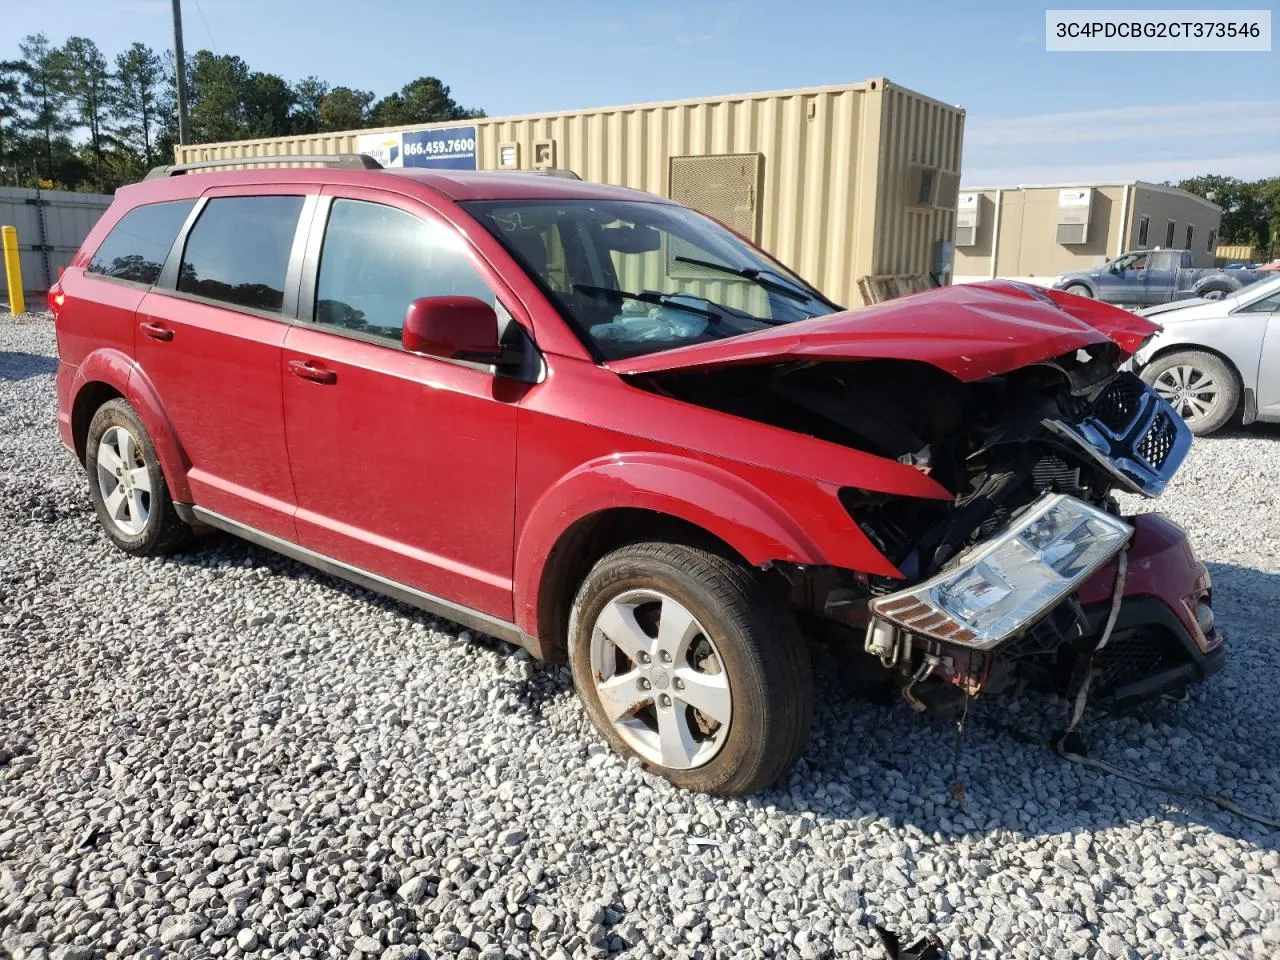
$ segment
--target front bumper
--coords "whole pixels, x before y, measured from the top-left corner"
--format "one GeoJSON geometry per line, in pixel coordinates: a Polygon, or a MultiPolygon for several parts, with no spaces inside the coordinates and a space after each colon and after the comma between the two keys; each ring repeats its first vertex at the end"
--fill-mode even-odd
{"type": "Polygon", "coordinates": [[[941,680],[974,695],[981,690],[997,693],[1014,685],[1030,665],[1033,686],[1073,696],[1088,667],[1092,672],[1090,700],[1124,706],[1180,692],[1223,668],[1227,654],[1222,633],[1212,622],[1212,580],[1206,568],[1195,556],[1182,529],[1161,514],[1143,514],[1127,518],[1135,530],[1128,544],[1127,570],[1116,624],[1106,646],[1093,657],[1111,608],[1117,565],[1113,558],[1086,580],[1074,596],[1083,625],[1068,601],[1054,608],[1045,619],[1023,634],[986,653],[955,647],[946,648],[936,675],[941,680]]]}
{"type": "MultiPolygon", "coordinates": [[[[1161,514],[1142,514],[1129,519],[1134,526],[1120,611],[1111,639],[1094,659],[1099,697],[1117,704],[1135,703],[1186,688],[1223,668],[1227,657],[1223,634],[1212,621],[1212,580],[1205,565],[1197,559],[1182,528],[1161,514]]],[[[1089,622],[1089,631],[1077,647],[1082,656],[1095,647],[1109,613],[1116,572],[1116,562],[1112,560],[1085,582],[1077,596],[1089,622]]]]}

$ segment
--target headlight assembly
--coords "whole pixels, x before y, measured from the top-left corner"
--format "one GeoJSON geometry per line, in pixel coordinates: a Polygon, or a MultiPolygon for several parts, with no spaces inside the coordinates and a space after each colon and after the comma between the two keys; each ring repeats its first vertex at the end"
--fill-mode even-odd
{"type": "Polygon", "coordinates": [[[912,587],[871,601],[871,613],[912,633],[979,650],[991,649],[1035,623],[1123,547],[1133,532],[1125,521],[1065,494],[1051,494],[1032,506],[1003,532],[959,555],[940,574],[912,587]]]}

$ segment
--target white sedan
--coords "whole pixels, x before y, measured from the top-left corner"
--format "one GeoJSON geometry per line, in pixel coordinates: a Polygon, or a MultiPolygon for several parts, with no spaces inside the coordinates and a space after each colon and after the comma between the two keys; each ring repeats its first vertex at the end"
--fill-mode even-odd
{"type": "Polygon", "coordinates": [[[1195,435],[1212,434],[1239,414],[1243,424],[1258,421],[1280,421],[1280,275],[1272,279],[1256,282],[1231,296],[1217,300],[1188,299],[1149,308],[1139,312],[1163,327],[1134,357],[1131,364],[1141,377],[1176,408],[1195,435]]]}

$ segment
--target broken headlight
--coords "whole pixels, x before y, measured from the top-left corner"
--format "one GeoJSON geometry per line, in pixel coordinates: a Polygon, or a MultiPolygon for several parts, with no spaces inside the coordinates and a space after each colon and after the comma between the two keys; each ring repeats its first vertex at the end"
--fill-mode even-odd
{"type": "Polygon", "coordinates": [[[1125,545],[1133,531],[1123,520],[1063,493],[1042,498],[999,534],[962,553],[936,576],[903,591],[874,599],[869,605],[874,615],[913,633],[976,649],[989,649],[1029,627],[1067,596],[1125,545]]]}

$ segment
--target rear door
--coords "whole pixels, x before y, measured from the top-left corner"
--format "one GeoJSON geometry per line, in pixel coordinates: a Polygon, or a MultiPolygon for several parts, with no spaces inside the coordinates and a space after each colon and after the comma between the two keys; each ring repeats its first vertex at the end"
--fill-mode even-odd
{"type": "Polygon", "coordinates": [[[308,251],[300,320],[288,333],[283,352],[284,411],[289,453],[298,499],[298,542],[319,553],[421,591],[504,620],[511,620],[517,405],[528,385],[497,377],[489,367],[408,353],[400,344],[405,308],[418,297],[453,295],[479,296],[506,316],[498,291],[509,304],[515,300],[460,232],[417,201],[376,190],[328,188],[317,212],[308,251]]]}
{"type": "Polygon", "coordinates": [[[296,310],[302,251],[300,225],[308,221],[319,187],[287,186],[215,189],[205,194],[192,224],[180,239],[181,257],[172,257],[158,286],[139,306],[136,354],[142,369],[157,391],[189,464],[188,479],[196,504],[215,513],[290,541],[297,539],[292,517],[296,506],[285,441],[280,378],[281,347],[296,310]]]}

